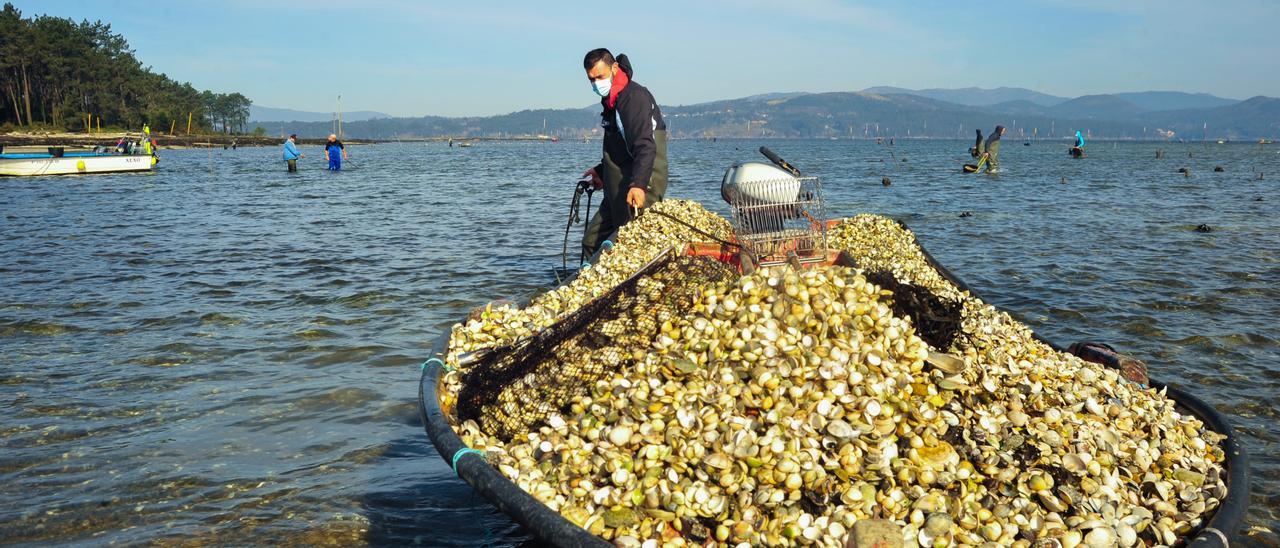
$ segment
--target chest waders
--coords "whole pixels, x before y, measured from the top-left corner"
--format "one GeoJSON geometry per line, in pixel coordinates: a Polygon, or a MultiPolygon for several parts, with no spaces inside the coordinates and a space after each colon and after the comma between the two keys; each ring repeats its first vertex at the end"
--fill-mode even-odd
{"type": "MultiPolygon", "coordinates": [[[[601,175],[604,185],[604,197],[597,212],[588,223],[582,242],[582,258],[591,257],[598,249],[602,241],[631,219],[631,211],[626,201],[626,196],[629,188],[625,182],[624,170],[613,159],[607,149],[603,154],[601,175]]],[[[655,130],[653,134],[656,152],[649,184],[646,190],[645,208],[662,200],[668,183],[667,130],[655,130]]]]}

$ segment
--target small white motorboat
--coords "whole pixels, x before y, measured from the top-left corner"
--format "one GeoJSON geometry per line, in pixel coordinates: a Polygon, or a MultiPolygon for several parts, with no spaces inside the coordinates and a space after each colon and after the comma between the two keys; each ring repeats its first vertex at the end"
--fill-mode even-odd
{"type": "Polygon", "coordinates": [[[105,152],[62,152],[51,146],[49,153],[8,153],[0,154],[0,176],[34,176],[133,172],[151,171],[159,159],[151,154],[116,154],[105,152]]]}

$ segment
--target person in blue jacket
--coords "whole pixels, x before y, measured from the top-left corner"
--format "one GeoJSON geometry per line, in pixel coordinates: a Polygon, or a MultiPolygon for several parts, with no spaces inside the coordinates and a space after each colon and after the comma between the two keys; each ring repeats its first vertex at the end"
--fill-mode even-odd
{"type": "Polygon", "coordinates": [[[297,134],[291,134],[288,139],[284,142],[283,149],[283,158],[286,162],[287,166],[287,171],[291,173],[297,172],[297,160],[306,156],[301,154],[296,145],[297,134]]]}
{"type": "Polygon", "coordinates": [[[1084,151],[1083,149],[1085,141],[1081,131],[1077,131],[1075,135],[1075,142],[1073,147],[1068,151],[1073,158],[1080,158],[1084,157],[1084,151]]]}

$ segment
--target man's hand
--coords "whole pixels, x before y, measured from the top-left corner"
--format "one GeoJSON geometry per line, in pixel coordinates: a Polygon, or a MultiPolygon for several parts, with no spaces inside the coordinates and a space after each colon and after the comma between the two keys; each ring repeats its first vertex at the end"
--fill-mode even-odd
{"type": "Polygon", "coordinates": [[[633,187],[629,189],[627,196],[627,202],[631,207],[638,208],[644,207],[646,197],[646,193],[645,189],[637,187],[633,187]]]}
{"type": "Polygon", "coordinates": [[[583,172],[580,180],[590,180],[592,187],[596,189],[603,188],[603,182],[599,175],[593,167],[583,172]]]}

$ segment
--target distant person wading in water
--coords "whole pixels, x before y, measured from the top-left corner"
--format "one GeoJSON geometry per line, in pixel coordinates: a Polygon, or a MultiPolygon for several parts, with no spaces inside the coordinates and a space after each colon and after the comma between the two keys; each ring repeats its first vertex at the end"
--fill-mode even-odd
{"type": "Polygon", "coordinates": [[[1000,139],[1005,131],[1005,127],[999,124],[995,129],[988,137],[985,143],[984,152],[987,158],[987,162],[986,173],[994,173],[998,171],[999,165],[998,159],[1000,144],[1000,139]]]}
{"type": "Polygon", "coordinates": [[[342,162],[347,159],[347,154],[344,146],[341,141],[338,141],[336,135],[330,133],[325,148],[325,152],[328,163],[327,169],[331,171],[340,171],[342,162]]]}
{"type": "Polygon", "coordinates": [[[602,98],[603,155],[601,163],[583,173],[584,180],[589,179],[596,188],[604,188],[605,196],[599,209],[589,222],[582,243],[584,258],[594,254],[604,239],[632,218],[633,210],[649,206],[662,200],[668,182],[666,125],[655,99],[648,89],[632,80],[633,70],[626,55],[620,55],[615,59],[609,50],[602,48],[587,52],[583,65],[593,90],[602,98]]]}
{"type": "Polygon", "coordinates": [[[301,154],[296,145],[297,134],[291,134],[284,143],[283,148],[283,158],[287,165],[287,171],[291,173],[297,172],[297,160],[306,156],[301,154]]]}

